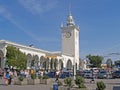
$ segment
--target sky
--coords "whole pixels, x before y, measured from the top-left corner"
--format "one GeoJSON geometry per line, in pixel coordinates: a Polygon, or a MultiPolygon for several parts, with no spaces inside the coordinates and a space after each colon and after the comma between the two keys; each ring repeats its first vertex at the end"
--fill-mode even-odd
{"type": "Polygon", "coordinates": [[[120,4],[120,0],[0,0],[0,40],[6,40],[20,44],[25,45],[26,45],[34,44],[34,47],[37,48],[44,50],[51,51],[61,51],[61,29],[60,27],[62,23],[66,25],[66,20],[69,13],[70,12],[71,12],[77,26],[80,26],[80,33],[79,31],[80,36],[79,40],[80,44],[80,58],[84,59],[87,55],[91,54],[92,55],[100,55],[104,57],[111,58],[115,60],[120,58],[120,4]],[[71,8],[68,7],[71,6],[71,8]]]}

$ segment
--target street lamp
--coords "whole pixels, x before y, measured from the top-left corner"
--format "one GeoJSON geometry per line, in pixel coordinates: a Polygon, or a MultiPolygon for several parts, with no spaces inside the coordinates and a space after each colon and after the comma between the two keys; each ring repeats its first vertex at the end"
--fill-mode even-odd
{"type": "Polygon", "coordinates": [[[73,78],[75,81],[76,77],[76,65],[73,65],[73,78]]]}
{"type": "Polygon", "coordinates": [[[75,88],[76,86],[76,81],[75,83],[76,77],[76,65],[75,61],[76,59],[74,54],[73,59],[73,84],[75,88]]]}
{"type": "Polygon", "coordinates": [[[76,67],[75,60],[75,56],[72,57],[74,57],[73,62],[73,78],[75,81],[76,77],[76,67]]]}

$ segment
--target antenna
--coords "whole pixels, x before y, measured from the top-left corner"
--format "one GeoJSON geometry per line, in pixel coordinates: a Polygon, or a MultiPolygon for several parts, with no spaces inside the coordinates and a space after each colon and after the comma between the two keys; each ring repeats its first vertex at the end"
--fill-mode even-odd
{"type": "Polygon", "coordinates": [[[69,15],[71,15],[71,3],[69,3],[69,15]]]}

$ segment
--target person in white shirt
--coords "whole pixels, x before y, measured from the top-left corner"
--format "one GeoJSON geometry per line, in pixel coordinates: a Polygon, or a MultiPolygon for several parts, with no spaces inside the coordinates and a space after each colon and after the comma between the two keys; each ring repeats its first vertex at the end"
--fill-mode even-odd
{"type": "Polygon", "coordinates": [[[59,81],[59,71],[56,71],[56,80],[54,81],[59,81]]]}

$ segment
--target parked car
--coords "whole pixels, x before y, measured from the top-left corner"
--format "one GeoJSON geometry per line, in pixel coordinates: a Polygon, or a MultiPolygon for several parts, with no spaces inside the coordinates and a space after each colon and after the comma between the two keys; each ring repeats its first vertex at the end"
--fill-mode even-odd
{"type": "Polygon", "coordinates": [[[84,70],[77,70],[76,74],[79,76],[85,77],[84,76],[84,70]]]}
{"type": "Polygon", "coordinates": [[[93,76],[92,71],[91,70],[87,70],[85,71],[84,72],[84,78],[92,78],[93,76]]]}
{"type": "Polygon", "coordinates": [[[113,78],[120,78],[120,71],[114,71],[113,74],[113,78]]]}
{"type": "Polygon", "coordinates": [[[51,77],[49,78],[54,78],[56,73],[55,71],[52,71],[48,72],[47,76],[51,77]]]}
{"type": "Polygon", "coordinates": [[[97,78],[102,79],[107,79],[112,78],[112,77],[111,73],[105,70],[102,70],[101,72],[100,70],[97,76],[97,78]]]}
{"type": "Polygon", "coordinates": [[[65,71],[67,72],[62,72],[60,76],[58,77],[62,78],[71,77],[73,76],[73,72],[71,72],[65,71]]]}

